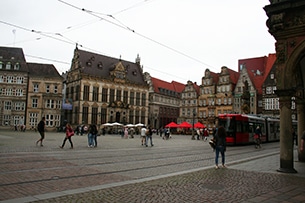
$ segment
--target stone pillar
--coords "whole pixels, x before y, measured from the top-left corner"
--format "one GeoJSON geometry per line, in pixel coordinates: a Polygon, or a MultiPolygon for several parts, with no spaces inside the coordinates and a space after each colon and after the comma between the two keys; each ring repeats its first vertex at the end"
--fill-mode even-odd
{"type": "Polygon", "coordinates": [[[294,173],[298,172],[294,169],[294,164],[293,143],[292,134],[291,101],[291,97],[294,91],[290,90],[276,90],[276,94],[279,96],[280,102],[280,168],[276,171],[287,173],[294,173]]]}
{"type": "Polygon", "coordinates": [[[298,102],[297,104],[298,122],[298,128],[297,132],[298,138],[298,160],[302,162],[305,162],[305,150],[301,151],[303,152],[300,151],[301,141],[301,137],[305,129],[305,103],[303,102],[298,102]]]}

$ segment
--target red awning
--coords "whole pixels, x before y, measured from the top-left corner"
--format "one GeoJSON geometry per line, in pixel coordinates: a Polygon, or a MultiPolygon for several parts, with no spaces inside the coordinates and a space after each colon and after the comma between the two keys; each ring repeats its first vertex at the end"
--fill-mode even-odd
{"type": "Polygon", "coordinates": [[[169,128],[177,128],[178,126],[179,125],[174,122],[172,122],[168,124],[164,127],[169,128]]]}

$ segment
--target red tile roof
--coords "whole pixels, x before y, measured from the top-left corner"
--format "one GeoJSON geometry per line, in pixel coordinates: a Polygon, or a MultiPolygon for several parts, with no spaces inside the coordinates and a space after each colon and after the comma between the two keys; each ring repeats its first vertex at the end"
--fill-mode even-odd
{"type": "Polygon", "coordinates": [[[240,70],[240,65],[245,65],[244,67],[247,71],[250,79],[258,92],[258,94],[262,94],[262,86],[265,80],[273,66],[274,63],[276,59],[276,54],[269,54],[269,56],[268,56],[246,59],[239,60],[239,72],[240,70]]]}
{"type": "Polygon", "coordinates": [[[171,82],[171,83],[161,80],[157,78],[151,77],[152,85],[153,83],[154,92],[159,93],[160,93],[159,88],[164,88],[162,89],[170,90],[175,92],[180,93],[184,90],[185,86],[184,84],[174,81],[171,82]]]}

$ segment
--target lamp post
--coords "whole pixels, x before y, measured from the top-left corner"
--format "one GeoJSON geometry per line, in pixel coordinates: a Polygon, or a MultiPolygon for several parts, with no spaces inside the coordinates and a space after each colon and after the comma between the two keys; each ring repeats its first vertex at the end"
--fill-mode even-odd
{"type": "Polygon", "coordinates": [[[195,140],[194,129],[194,123],[196,114],[195,109],[193,109],[193,113],[192,126],[192,140],[195,140]]]}

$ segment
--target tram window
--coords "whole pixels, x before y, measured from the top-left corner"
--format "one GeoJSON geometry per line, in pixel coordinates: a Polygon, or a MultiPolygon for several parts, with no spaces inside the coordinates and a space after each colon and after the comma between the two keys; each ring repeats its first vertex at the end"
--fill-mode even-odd
{"type": "Polygon", "coordinates": [[[237,121],[236,124],[236,132],[243,132],[242,126],[241,122],[237,121]]]}
{"type": "Polygon", "coordinates": [[[249,128],[248,132],[251,133],[255,132],[254,131],[253,123],[249,123],[249,128]]]}
{"type": "Polygon", "coordinates": [[[270,126],[270,133],[274,133],[276,131],[275,127],[273,123],[271,123],[270,126]]]}

